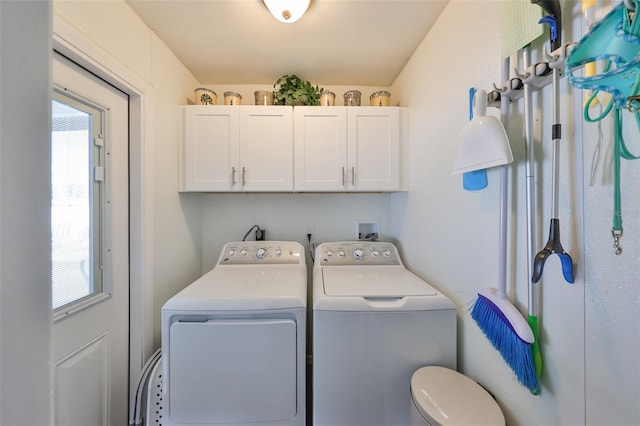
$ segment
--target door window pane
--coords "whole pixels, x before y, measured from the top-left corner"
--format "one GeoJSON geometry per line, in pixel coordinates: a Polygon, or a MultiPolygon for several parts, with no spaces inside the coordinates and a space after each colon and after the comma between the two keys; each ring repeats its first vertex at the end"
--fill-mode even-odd
{"type": "Polygon", "coordinates": [[[52,309],[56,309],[87,297],[102,291],[102,283],[100,245],[100,212],[102,185],[101,179],[95,179],[96,168],[101,168],[99,144],[94,143],[96,130],[101,127],[99,111],[74,99],[56,93],[52,102],[51,161],[51,222],[52,236],[51,245],[52,309]]]}

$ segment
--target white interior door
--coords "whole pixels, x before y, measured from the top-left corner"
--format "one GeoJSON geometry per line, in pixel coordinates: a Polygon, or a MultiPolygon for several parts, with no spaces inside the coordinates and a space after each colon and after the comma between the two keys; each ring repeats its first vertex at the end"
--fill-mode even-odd
{"type": "Polygon", "coordinates": [[[53,54],[52,151],[52,194],[52,305],[54,321],[52,333],[53,401],[55,425],[127,425],[128,395],[129,281],[128,136],[128,96],[57,54],[53,54]]]}

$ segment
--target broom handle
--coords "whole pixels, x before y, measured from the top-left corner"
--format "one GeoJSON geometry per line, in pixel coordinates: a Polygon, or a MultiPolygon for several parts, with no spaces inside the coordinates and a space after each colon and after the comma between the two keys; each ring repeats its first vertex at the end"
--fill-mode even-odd
{"type": "MultiPolygon", "coordinates": [[[[537,252],[536,241],[536,225],[535,179],[534,171],[535,157],[533,134],[532,111],[532,88],[531,84],[525,84],[524,89],[525,117],[525,149],[527,158],[525,163],[526,177],[526,214],[528,235],[527,256],[528,260],[527,267],[527,273],[528,279],[530,282],[533,272],[533,267],[534,257],[537,252]]],[[[530,286],[528,303],[529,309],[529,315],[537,315],[537,303],[533,287],[530,286]]],[[[528,46],[523,49],[523,66],[526,71],[530,65],[530,47],[528,46]]]]}
{"type": "Polygon", "coordinates": [[[507,267],[507,242],[508,194],[508,187],[509,165],[503,165],[500,169],[500,217],[499,240],[499,257],[498,296],[507,299],[506,283],[507,267]]]}
{"type": "MultiPolygon", "coordinates": [[[[508,227],[508,192],[509,164],[504,164],[500,170],[500,214],[499,237],[499,258],[498,265],[499,269],[498,282],[498,296],[507,299],[507,249],[508,227]]],[[[507,130],[507,122],[509,103],[509,97],[502,95],[500,107],[501,115],[502,126],[507,130]]],[[[508,81],[509,75],[510,60],[507,58],[503,60],[502,81],[508,81]]]]}

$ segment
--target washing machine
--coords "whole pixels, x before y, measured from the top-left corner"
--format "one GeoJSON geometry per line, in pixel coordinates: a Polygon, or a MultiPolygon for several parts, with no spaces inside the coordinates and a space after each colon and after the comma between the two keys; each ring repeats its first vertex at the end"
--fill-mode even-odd
{"type": "Polygon", "coordinates": [[[268,426],[305,425],[305,358],[307,273],[304,248],[297,242],[270,241],[226,243],[214,268],[166,302],[161,311],[161,321],[164,425],[268,426]]]}
{"type": "Polygon", "coordinates": [[[418,368],[430,364],[456,369],[456,308],[450,299],[407,269],[402,262],[397,249],[391,242],[336,242],[320,244],[316,250],[313,271],[313,426],[398,426],[409,425],[411,417],[410,391],[411,377],[418,368]]]}

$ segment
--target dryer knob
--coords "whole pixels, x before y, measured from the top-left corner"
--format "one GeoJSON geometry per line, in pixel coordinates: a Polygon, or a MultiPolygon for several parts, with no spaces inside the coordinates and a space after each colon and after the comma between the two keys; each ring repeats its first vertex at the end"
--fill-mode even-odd
{"type": "Polygon", "coordinates": [[[391,255],[391,251],[389,250],[385,250],[383,253],[385,257],[390,257],[391,255]]]}
{"type": "Polygon", "coordinates": [[[326,252],[326,256],[328,257],[332,257],[333,255],[333,251],[331,250],[327,250],[326,252]]]}
{"type": "Polygon", "coordinates": [[[282,250],[278,248],[277,250],[276,248],[275,255],[279,257],[280,256],[282,255],[282,250]]]}
{"type": "Polygon", "coordinates": [[[339,250],[337,253],[339,257],[344,257],[345,255],[345,254],[344,250],[339,250]]]}
{"type": "Polygon", "coordinates": [[[259,248],[256,252],[256,257],[259,259],[264,259],[267,253],[267,250],[263,248],[259,248]]]}
{"type": "Polygon", "coordinates": [[[364,251],[361,249],[355,249],[352,254],[353,258],[357,260],[359,260],[363,259],[364,255],[364,251]]]}
{"type": "Polygon", "coordinates": [[[371,256],[376,257],[380,256],[379,255],[379,251],[378,250],[374,250],[371,252],[371,256]]]}
{"type": "Polygon", "coordinates": [[[242,256],[247,256],[248,252],[247,249],[241,249],[240,254],[242,256]]]}
{"type": "Polygon", "coordinates": [[[236,250],[234,249],[230,249],[228,252],[229,257],[233,257],[236,253],[236,250]]]}

